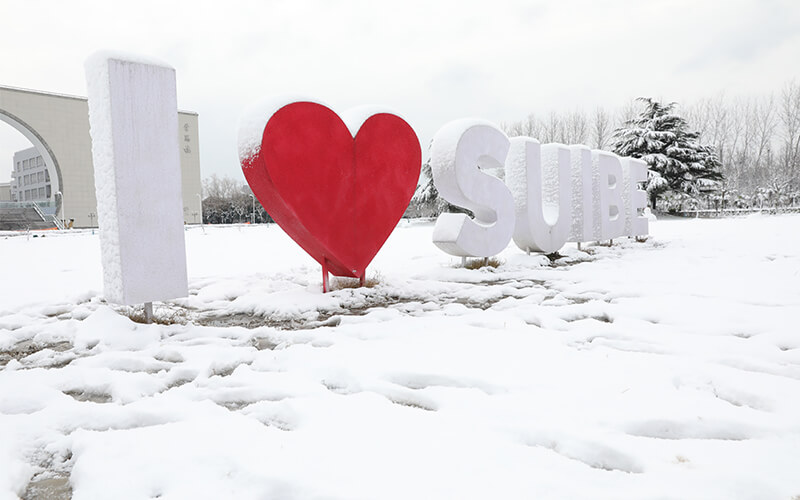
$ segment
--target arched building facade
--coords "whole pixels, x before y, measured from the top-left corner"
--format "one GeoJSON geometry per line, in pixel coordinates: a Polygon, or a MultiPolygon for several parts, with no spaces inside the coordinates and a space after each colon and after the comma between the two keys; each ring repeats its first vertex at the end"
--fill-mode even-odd
{"type": "MultiPolygon", "coordinates": [[[[45,163],[51,186],[49,201],[55,205],[57,217],[64,220],[74,219],[74,227],[97,227],[97,213],[88,114],[87,98],[0,86],[0,121],[7,123],[25,136],[39,152],[45,163]]],[[[201,182],[199,156],[198,113],[179,111],[178,116],[179,129],[178,134],[181,153],[182,190],[185,222],[190,223],[198,222],[202,219],[201,200],[201,182]]],[[[12,168],[11,158],[6,161],[0,159],[0,168],[12,168]]]]}

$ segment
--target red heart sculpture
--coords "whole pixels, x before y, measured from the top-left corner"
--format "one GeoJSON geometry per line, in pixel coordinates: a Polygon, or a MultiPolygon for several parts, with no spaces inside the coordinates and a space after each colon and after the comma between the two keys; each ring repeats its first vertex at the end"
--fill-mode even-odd
{"type": "Polygon", "coordinates": [[[354,137],[339,116],[326,106],[311,102],[294,102],[280,108],[270,116],[263,131],[260,150],[241,159],[243,172],[254,193],[265,209],[287,234],[328,271],[335,275],[363,278],[367,267],[391,233],[407,207],[419,177],[421,165],[421,147],[415,132],[402,118],[388,113],[373,114],[364,121],[354,137]]]}

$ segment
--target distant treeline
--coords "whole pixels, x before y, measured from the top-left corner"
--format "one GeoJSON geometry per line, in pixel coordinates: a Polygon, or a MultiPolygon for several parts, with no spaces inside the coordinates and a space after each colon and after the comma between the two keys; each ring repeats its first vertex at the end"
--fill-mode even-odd
{"type": "Polygon", "coordinates": [[[250,187],[242,181],[226,177],[219,177],[215,174],[203,180],[203,201],[202,206],[204,223],[209,224],[240,223],[248,222],[257,223],[272,222],[272,219],[259,202],[252,194],[250,187]]]}

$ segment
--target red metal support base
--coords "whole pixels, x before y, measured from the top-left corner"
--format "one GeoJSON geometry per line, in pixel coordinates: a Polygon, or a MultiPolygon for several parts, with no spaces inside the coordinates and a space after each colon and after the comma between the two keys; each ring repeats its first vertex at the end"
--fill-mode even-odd
{"type": "Polygon", "coordinates": [[[329,290],[329,274],[327,266],[327,260],[323,258],[322,269],[322,279],[323,293],[327,293],[329,290]]]}

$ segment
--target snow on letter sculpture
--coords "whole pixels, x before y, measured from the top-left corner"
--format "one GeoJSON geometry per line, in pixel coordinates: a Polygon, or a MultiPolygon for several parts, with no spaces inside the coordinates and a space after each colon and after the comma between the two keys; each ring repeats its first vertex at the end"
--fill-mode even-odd
{"type": "Polygon", "coordinates": [[[86,71],[90,129],[99,221],[105,295],[110,302],[128,305],[188,296],[188,290],[181,192],[175,70],[169,66],[97,53],[86,61],[86,71]]]}
{"type": "Polygon", "coordinates": [[[514,196],[516,219],[514,238],[516,245],[523,250],[550,253],[555,252],[566,243],[571,228],[572,196],[570,181],[571,173],[570,151],[565,146],[554,144],[540,145],[536,140],[526,137],[516,137],[511,140],[512,146],[505,164],[506,172],[506,180],[514,196]]]}
{"type": "Polygon", "coordinates": [[[404,120],[393,114],[369,108],[356,108],[344,113],[342,118],[322,104],[304,100],[277,100],[255,108],[242,119],[239,135],[239,157],[245,177],[264,208],[294,241],[322,265],[323,273],[323,289],[327,291],[327,272],[340,276],[364,278],[367,267],[391,233],[407,207],[419,177],[421,165],[421,147],[415,132],[404,120]]]}
{"type": "Polygon", "coordinates": [[[504,249],[512,237],[521,250],[554,253],[568,241],[581,242],[612,239],[621,236],[640,236],[648,233],[647,219],[638,213],[646,207],[646,194],[638,188],[638,183],[646,179],[646,164],[640,160],[619,157],[611,153],[589,149],[585,146],[567,146],[559,144],[542,144],[529,137],[508,138],[498,127],[485,122],[459,120],[446,125],[435,135],[431,148],[431,165],[435,185],[441,196],[450,203],[469,209],[476,215],[474,221],[463,214],[442,214],[437,221],[433,236],[434,243],[447,253],[459,256],[488,257],[504,249]],[[503,166],[505,182],[480,170],[503,166]]]}

